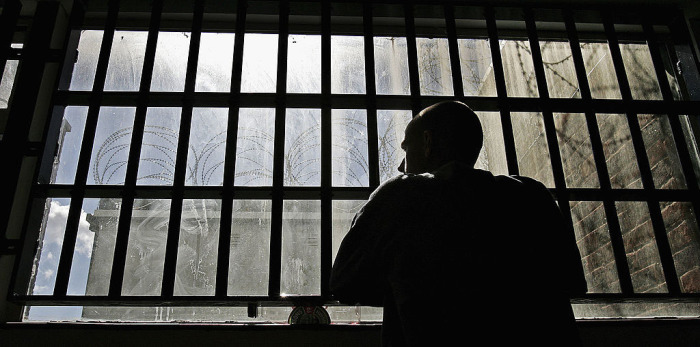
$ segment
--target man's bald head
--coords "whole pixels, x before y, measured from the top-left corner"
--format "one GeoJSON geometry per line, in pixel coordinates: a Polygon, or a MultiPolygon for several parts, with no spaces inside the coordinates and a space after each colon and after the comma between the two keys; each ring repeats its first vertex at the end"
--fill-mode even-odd
{"type": "Polygon", "coordinates": [[[406,172],[413,173],[429,172],[451,161],[459,161],[471,166],[475,164],[483,144],[483,133],[480,122],[476,114],[464,103],[457,101],[446,101],[429,106],[416,115],[406,128],[405,140],[401,147],[406,151],[406,172]]]}

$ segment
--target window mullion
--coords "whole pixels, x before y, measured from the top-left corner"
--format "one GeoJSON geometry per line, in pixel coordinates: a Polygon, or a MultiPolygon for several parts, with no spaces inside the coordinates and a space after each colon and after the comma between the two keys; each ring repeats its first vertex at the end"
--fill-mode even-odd
{"type": "Polygon", "coordinates": [[[222,207],[221,208],[216,273],[216,298],[223,298],[227,297],[230,252],[231,250],[230,241],[232,229],[232,215],[234,191],[234,182],[236,159],[236,150],[238,135],[238,125],[240,109],[240,91],[243,54],[247,13],[247,1],[243,0],[238,2],[236,14],[236,22],[231,80],[225,158],[222,207]]]}
{"type": "Polygon", "coordinates": [[[161,295],[167,298],[172,297],[175,282],[180,229],[187,161],[191,124],[192,119],[195,84],[204,8],[204,0],[195,0],[194,11],[186,72],[181,118],[176,161],[173,183],[173,195],[170,207],[168,228],[162,282],[161,295]]]}
{"type": "MultiPolygon", "coordinates": [[[[588,106],[585,111],[585,117],[590,139],[599,182],[603,196],[603,203],[615,260],[615,264],[622,293],[631,294],[633,289],[629,267],[626,256],[615,204],[615,199],[612,195],[611,184],[600,133],[592,106],[588,106]]],[[[577,31],[572,11],[565,9],[564,14],[566,28],[570,44],[580,92],[583,100],[587,105],[591,105],[592,98],[577,31]]]]}
{"type": "Polygon", "coordinates": [[[330,295],[328,287],[332,262],[332,218],[332,150],[331,146],[332,138],[332,127],[331,72],[332,67],[331,60],[331,4],[327,1],[322,2],[321,37],[321,153],[321,239],[320,243],[321,249],[321,296],[325,297],[330,295]]]}
{"type": "Polygon", "coordinates": [[[449,48],[449,53],[450,65],[452,73],[452,81],[455,98],[464,98],[464,88],[463,84],[458,43],[456,31],[456,26],[454,14],[454,6],[450,4],[446,4],[444,7],[444,13],[446,25],[449,48]]]}
{"type": "Polygon", "coordinates": [[[501,123],[503,130],[504,144],[509,175],[515,175],[519,174],[512,123],[510,116],[510,103],[508,99],[502,58],[500,50],[500,43],[496,25],[495,12],[493,7],[486,7],[484,13],[486,20],[493,66],[493,70],[498,98],[498,106],[500,110],[501,123]]]}
{"type": "MultiPolygon", "coordinates": [[[[637,116],[632,110],[626,109],[626,115],[639,168],[644,189],[648,192],[646,201],[648,206],[656,242],[660,257],[666,283],[669,292],[675,294],[680,292],[680,288],[667,235],[661,213],[658,199],[654,195],[654,184],[648,159],[644,145],[641,131],[637,116]]],[[[603,19],[605,32],[609,45],[610,51],[623,100],[628,107],[633,100],[623,61],[619,44],[612,19],[610,13],[604,13],[603,19]]]]}
{"type": "Polygon", "coordinates": [[[364,52],[365,62],[366,94],[367,123],[368,141],[368,147],[369,187],[373,189],[379,186],[380,182],[378,143],[377,114],[376,81],[375,76],[374,41],[373,18],[373,9],[371,3],[363,3],[364,52]]]}
{"type": "Polygon", "coordinates": [[[412,110],[414,115],[418,113],[422,108],[420,89],[418,59],[415,24],[413,5],[409,3],[404,5],[405,24],[407,47],[409,77],[411,104],[412,110]]]}
{"type": "Polygon", "coordinates": [[[282,229],[284,186],[284,165],[285,127],[287,100],[287,66],[289,23],[289,0],[280,1],[278,54],[277,67],[277,77],[276,96],[274,152],[273,165],[273,179],[270,252],[268,296],[272,299],[280,297],[281,269],[282,229]]]}

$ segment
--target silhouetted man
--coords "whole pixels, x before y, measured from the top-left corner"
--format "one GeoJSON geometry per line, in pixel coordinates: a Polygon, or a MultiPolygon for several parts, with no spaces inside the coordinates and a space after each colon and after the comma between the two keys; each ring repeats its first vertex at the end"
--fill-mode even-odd
{"type": "Polygon", "coordinates": [[[384,346],[436,346],[477,344],[508,346],[532,343],[536,346],[568,346],[580,344],[569,299],[572,294],[583,294],[587,290],[579,253],[572,232],[567,228],[555,202],[545,187],[535,180],[517,176],[495,176],[488,172],[473,168],[483,143],[483,135],[477,115],[462,102],[442,102],[424,109],[408,124],[401,146],[406,156],[399,170],[405,173],[383,183],[355,217],[350,230],[341,245],[333,267],[330,282],[331,291],[342,303],[384,307],[382,337],[384,346]]]}

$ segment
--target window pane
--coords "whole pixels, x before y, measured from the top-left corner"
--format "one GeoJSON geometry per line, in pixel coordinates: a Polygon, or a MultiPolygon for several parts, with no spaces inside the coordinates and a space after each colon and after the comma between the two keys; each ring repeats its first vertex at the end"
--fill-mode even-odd
{"type": "Polygon", "coordinates": [[[87,91],[92,90],[103,36],[103,31],[99,30],[83,30],[81,34],[78,46],[78,55],[77,60],[73,66],[71,81],[69,89],[79,91],[87,91]]]}
{"type": "Polygon", "coordinates": [[[632,97],[637,100],[661,100],[662,98],[659,87],[649,49],[646,44],[622,43],[620,47],[621,52],[626,71],[632,97]]]}
{"type": "Polygon", "coordinates": [[[337,110],[332,110],[332,167],[333,173],[332,182],[333,186],[369,186],[368,167],[368,160],[367,114],[366,110],[337,110]]]}
{"type": "Polygon", "coordinates": [[[185,199],[183,202],[179,237],[174,295],[214,295],[215,291],[221,205],[221,200],[215,199],[185,199]]]}
{"type": "Polygon", "coordinates": [[[571,201],[571,214],[576,238],[583,265],[589,293],[620,293],[621,291],[618,274],[604,207],[602,202],[596,201],[571,201]]]}
{"type": "Polygon", "coordinates": [[[488,39],[458,39],[463,86],[465,96],[497,96],[491,56],[490,45],[488,39]]]}
{"type": "Polygon", "coordinates": [[[362,200],[334,200],[332,203],[332,227],[333,231],[332,244],[333,249],[332,256],[333,262],[334,262],[341,243],[341,242],[349,230],[352,225],[352,222],[356,213],[363,207],[366,201],[362,200]]]}
{"type": "Polygon", "coordinates": [[[410,91],[410,86],[408,65],[407,44],[405,37],[374,37],[375,70],[376,86],[376,93],[382,95],[409,95],[410,91]]]}
{"type": "Polygon", "coordinates": [[[675,145],[669,121],[668,116],[664,115],[639,115],[638,117],[653,178],[654,184],[656,189],[685,189],[686,185],[679,157],[675,145]]]}
{"type": "Polygon", "coordinates": [[[360,36],[343,36],[335,35],[331,37],[331,92],[345,94],[362,94],[366,93],[364,50],[364,38],[360,36]]]}
{"type": "Polygon", "coordinates": [[[244,41],[243,58],[243,65],[241,79],[241,92],[275,92],[276,88],[277,74],[277,64],[278,34],[253,34],[247,33],[244,41]]]}
{"type": "Polygon", "coordinates": [[[540,47],[545,73],[548,88],[549,96],[555,98],[581,98],[578,82],[569,42],[563,41],[544,41],[540,43],[540,47]]]}
{"type": "Polygon", "coordinates": [[[668,293],[662,268],[647,204],[643,202],[631,202],[616,202],[617,211],[623,238],[625,250],[632,280],[633,288],[635,293],[668,293]]]}
{"type": "Polygon", "coordinates": [[[601,99],[621,99],[620,91],[615,71],[608,44],[596,42],[582,42],[580,45],[585,66],[592,98],[601,99]]]}
{"type": "Polygon", "coordinates": [[[482,128],[484,134],[483,145],[480,153],[475,164],[475,168],[490,171],[494,174],[499,175],[503,175],[508,174],[508,170],[506,157],[502,124],[501,123],[501,116],[499,112],[477,112],[482,128]]]}
{"type": "Polygon", "coordinates": [[[572,113],[564,113],[562,114],[554,114],[554,119],[565,179],[567,187],[574,188],[600,188],[590,138],[584,114],[572,113]]]}
{"type": "Polygon", "coordinates": [[[638,167],[636,155],[633,146],[628,123],[625,115],[615,114],[598,114],[597,119],[607,166],[610,177],[612,188],[642,188],[640,171],[638,167]]]}
{"type": "Polygon", "coordinates": [[[57,146],[56,155],[54,159],[50,183],[63,184],[73,184],[78,163],[79,155],[82,143],[85,124],[88,111],[88,107],[69,106],[65,108],[57,146]]]}
{"type": "Polygon", "coordinates": [[[167,91],[180,92],[184,91],[185,80],[187,67],[191,33],[187,32],[160,32],[158,38],[151,84],[151,91],[167,91]]]}
{"type": "Polygon", "coordinates": [[[378,110],[377,114],[379,161],[380,180],[383,182],[399,174],[398,168],[405,155],[400,145],[404,138],[404,132],[407,125],[413,117],[411,111],[403,110],[378,110]]]}
{"type": "Polygon", "coordinates": [[[287,91],[290,93],[321,93],[321,35],[302,35],[290,34],[288,40],[289,40],[288,51],[287,91]]]}
{"type": "Polygon", "coordinates": [[[693,209],[692,203],[686,202],[661,202],[660,207],[669,241],[677,274],[678,274],[682,292],[687,293],[700,293],[700,267],[698,267],[697,256],[700,252],[700,229],[698,226],[698,221],[693,209]]]}
{"type": "Polygon", "coordinates": [[[233,61],[234,39],[235,35],[232,33],[202,33],[201,36],[195,86],[195,91],[200,92],[229,92],[230,90],[232,65],[233,61]]]}
{"type": "Polygon", "coordinates": [[[2,74],[2,78],[0,81],[0,109],[4,109],[8,108],[9,102],[14,84],[16,74],[19,61],[15,60],[7,60],[2,74]]]}
{"type": "Polygon", "coordinates": [[[320,295],[320,263],[321,259],[320,244],[320,231],[321,227],[320,214],[320,200],[286,200],[283,205],[282,246],[282,264],[281,291],[282,295],[320,295]]]}
{"type": "Polygon", "coordinates": [[[45,205],[43,221],[39,235],[37,249],[35,256],[31,282],[27,294],[32,295],[52,295],[54,289],[58,267],[66,226],[70,205],[70,199],[66,199],[48,198],[45,205]]]}
{"type": "Polygon", "coordinates": [[[316,109],[288,109],[286,117],[285,134],[284,184],[291,186],[319,186],[321,166],[320,157],[320,138],[321,134],[320,119],[320,110],[316,109]]]}
{"type": "Polygon", "coordinates": [[[162,281],[169,221],[170,208],[171,200],[159,199],[136,199],[134,202],[127,250],[122,289],[122,295],[128,296],[151,295],[157,296],[161,294],[162,281]]]}
{"type": "Polygon", "coordinates": [[[271,200],[234,200],[231,230],[231,245],[229,269],[228,295],[238,295],[242,296],[251,295],[265,296],[268,292],[270,254],[271,200]]]}
{"type": "Polygon", "coordinates": [[[137,178],[137,184],[150,185],[172,185],[173,183],[177,150],[179,133],[181,108],[172,107],[169,108],[161,107],[156,108],[148,108],[145,123],[143,139],[141,148],[137,178]]]}
{"type": "Polygon", "coordinates": [[[519,174],[533,178],[541,182],[548,187],[554,187],[554,183],[548,147],[544,129],[543,117],[540,113],[514,112],[511,116],[514,132],[514,137],[518,162],[519,174]]]}
{"type": "Polygon", "coordinates": [[[510,97],[539,97],[530,44],[528,40],[500,40],[500,48],[503,64],[507,95],[510,97]]]}
{"type": "Polygon", "coordinates": [[[187,162],[186,185],[199,186],[222,185],[223,181],[223,169],[225,157],[225,153],[227,130],[228,109],[222,108],[194,108],[193,110],[187,162]]]}
{"type": "Polygon", "coordinates": [[[454,95],[451,73],[451,68],[449,56],[449,45],[447,39],[441,38],[416,38],[418,61],[419,77],[421,89],[421,95],[454,95]]]}
{"type": "Polygon", "coordinates": [[[275,109],[248,109],[242,108],[239,112],[238,131],[237,136],[235,174],[234,184],[237,186],[272,186],[274,146],[274,135],[275,109]]]}
{"type": "Polygon", "coordinates": [[[134,121],[135,108],[131,107],[104,107],[100,109],[93,147],[90,168],[91,175],[87,178],[87,184],[98,184],[123,185],[124,183],[131,139],[134,121]]]}
{"type": "Polygon", "coordinates": [[[147,32],[141,31],[115,31],[107,72],[104,90],[109,91],[135,91],[139,90],[144,60],[147,37],[147,32]]]}
{"type": "Polygon", "coordinates": [[[84,200],[82,208],[78,233],[68,289],[68,295],[108,295],[109,288],[121,203],[121,199],[107,198],[89,198],[84,200]]]}

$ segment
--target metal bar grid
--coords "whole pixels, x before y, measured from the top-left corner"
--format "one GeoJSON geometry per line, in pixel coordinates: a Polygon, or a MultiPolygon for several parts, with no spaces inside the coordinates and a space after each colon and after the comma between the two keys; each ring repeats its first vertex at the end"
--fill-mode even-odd
{"type": "MultiPolygon", "coordinates": [[[[424,97],[420,95],[415,27],[412,5],[404,5],[411,92],[411,96],[377,96],[373,76],[374,68],[372,4],[363,3],[363,29],[367,95],[332,95],[330,87],[331,6],[327,1],[322,4],[322,95],[295,95],[290,99],[286,91],[289,20],[289,2],[280,1],[277,85],[275,94],[256,94],[240,93],[240,77],[246,17],[245,2],[240,2],[237,12],[236,34],[231,91],[223,94],[194,93],[194,82],[203,14],[203,1],[197,1],[190,45],[185,93],[150,94],[148,90],[151,72],[145,71],[139,92],[104,92],[103,87],[118,10],[118,2],[112,0],[94,86],[91,92],[59,91],[57,105],[85,104],[90,106],[76,184],[37,186],[37,196],[70,197],[72,218],[66,233],[75,231],[83,197],[123,197],[123,202],[109,295],[90,297],[65,297],[70,268],[69,258],[76,241],[65,243],[59,278],[54,295],[45,297],[19,295],[14,299],[31,304],[108,304],[145,305],[158,303],[171,305],[202,304],[220,304],[237,305],[243,302],[289,302],[303,300],[330,300],[327,285],[331,262],[332,201],[339,199],[366,199],[379,182],[376,111],[383,108],[419,111],[423,105],[453,97],[424,97]],[[222,198],[223,202],[218,250],[216,293],[210,297],[175,296],[173,291],[182,200],[191,197],[222,198]],[[268,297],[228,297],[227,292],[231,212],[233,199],[271,198],[273,202],[268,297]],[[134,196],[143,196],[172,199],[167,250],[161,296],[147,298],[121,296],[121,287],[134,196]],[[321,295],[291,299],[280,295],[283,202],[287,199],[321,199],[321,269],[321,295]],[[131,104],[137,99],[137,113],[126,185],[117,187],[85,185],[87,172],[99,107],[109,105],[131,104]],[[183,184],[192,108],[199,106],[228,106],[229,115],[224,187],[188,187],[183,184]],[[273,185],[267,188],[233,187],[238,109],[248,107],[275,105],[275,142],[273,185]],[[146,107],[157,105],[183,105],[177,160],[176,179],[173,187],[135,186],[135,178],[146,107]],[[286,187],[283,182],[285,120],[288,107],[320,107],[322,112],[322,182],[320,187],[286,187]],[[333,108],[366,108],[369,135],[370,181],[369,187],[355,188],[332,187],[331,112],[333,108]]],[[[494,7],[485,8],[498,98],[464,97],[454,18],[451,5],[444,5],[454,90],[456,97],[479,106],[474,109],[500,111],[504,132],[509,173],[518,174],[510,111],[541,111],[543,115],[555,182],[554,192],[564,212],[568,214],[568,202],[574,200],[603,201],[616,251],[616,262],[622,290],[621,295],[596,296],[600,300],[622,300],[634,297],[628,268],[615,211],[615,201],[647,201],[652,215],[670,294],[653,297],[660,300],[678,299],[696,301],[697,295],[680,293],[675,272],[667,271],[674,266],[667,247],[658,201],[690,201],[697,204],[693,189],[665,191],[654,189],[639,129],[634,130],[640,168],[646,165],[644,189],[611,189],[601,143],[595,119],[595,112],[621,111],[633,116],[652,105],[652,109],[691,110],[697,103],[668,100],[647,102],[632,100],[629,94],[621,100],[595,100],[591,98],[573,16],[567,11],[566,24],[582,97],[581,101],[549,99],[535,22],[530,8],[525,8],[527,33],[532,49],[539,95],[537,100],[507,96],[494,7]],[[566,188],[553,119],[553,112],[585,112],[601,189],[566,188]]],[[[607,21],[611,49],[623,93],[630,93],[614,30],[607,21]]],[[[145,69],[152,69],[159,20],[157,9],[152,14],[145,69]]],[[[693,172],[687,157],[684,161],[684,170],[693,172]]],[[[662,67],[654,56],[658,74],[662,67]]]]}

